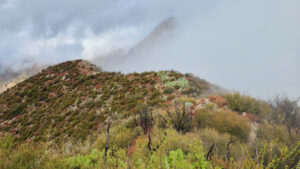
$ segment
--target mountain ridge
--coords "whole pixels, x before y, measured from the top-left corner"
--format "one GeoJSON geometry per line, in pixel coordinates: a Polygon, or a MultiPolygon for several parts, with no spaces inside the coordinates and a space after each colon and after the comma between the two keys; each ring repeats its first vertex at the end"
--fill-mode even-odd
{"type": "Polygon", "coordinates": [[[106,119],[112,112],[119,112],[124,117],[135,113],[138,105],[145,104],[159,108],[167,107],[174,98],[184,98],[188,96],[197,97],[210,91],[211,85],[204,80],[200,79],[188,74],[184,75],[174,71],[147,72],[141,73],[123,74],[119,72],[107,72],[103,71],[87,61],[81,60],[69,61],[44,69],[36,75],[24,81],[9,89],[0,95],[0,133],[10,132],[15,135],[21,141],[37,141],[44,138],[51,128],[50,136],[56,140],[69,137],[76,137],[76,139],[85,139],[88,135],[102,128],[106,119]]]}

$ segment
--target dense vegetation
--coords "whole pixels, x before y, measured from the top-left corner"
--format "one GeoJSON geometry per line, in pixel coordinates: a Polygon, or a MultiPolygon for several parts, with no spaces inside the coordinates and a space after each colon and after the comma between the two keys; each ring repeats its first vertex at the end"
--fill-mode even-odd
{"type": "Polygon", "coordinates": [[[120,116],[127,117],[136,111],[136,105],[144,103],[154,107],[166,106],[170,100],[172,100],[186,90],[192,90],[188,93],[193,93],[193,90],[199,90],[188,85],[188,82],[183,75],[173,71],[165,72],[147,72],[140,74],[135,73],[126,75],[120,73],[106,72],[98,72],[96,68],[89,63],[82,61],[76,61],[72,62],[67,62],[47,69],[42,72],[0,95],[0,132],[8,132],[12,133],[21,141],[36,141],[48,139],[54,139],[58,142],[66,138],[85,139],[88,135],[104,126],[105,120],[112,112],[118,112],[120,116]],[[177,90],[164,96],[163,91],[166,86],[169,88],[177,88],[177,90]]]}
{"type": "Polygon", "coordinates": [[[167,71],[124,74],[112,72],[104,72],[87,62],[79,60],[63,63],[49,68],[0,95],[0,168],[120,168],[271,168],[299,168],[300,150],[300,109],[296,100],[291,100],[285,96],[279,96],[270,101],[259,100],[239,93],[215,93],[221,89],[190,74],[184,75],[174,71],[167,71]]]}

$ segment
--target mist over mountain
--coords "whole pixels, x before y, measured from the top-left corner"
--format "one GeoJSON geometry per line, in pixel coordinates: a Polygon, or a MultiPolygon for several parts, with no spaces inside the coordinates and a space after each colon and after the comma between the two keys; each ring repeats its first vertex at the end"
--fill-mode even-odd
{"type": "Polygon", "coordinates": [[[29,76],[35,75],[36,74],[44,68],[48,67],[44,65],[34,64],[29,67],[23,68],[24,69],[19,69],[17,70],[11,67],[6,66],[6,68],[3,68],[0,73],[0,81],[7,81],[11,80],[19,75],[24,73],[25,74],[29,76]]]}
{"type": "Polygon", "coordinates": [[[300,47],[300,0],[253,0],[249,1],[219,0],[215,1],[207,0],[84,0],[0,0],[0,169],[67,169],[122,168],[126,169],[147,168],[184,169],[188,168],[265,169],[300,169],[300,47]]]}
{"type": "MultiPolygon", "coordinates": [[[[105,58],[97,57],[92,61],[105,69],[113,71],[116,70],[122,71],[121,65],[126,65],[126,67],[129,67],[130,63],[137,64],[142,63],[141,61],[147,58],[145,56],[145,51],[151,51],[156,45],[157,44],[169,37],[172,36],[176,28],[176,18],[172,17],[168,17],[156,25],[150,33],[135,45],[128,50],[118,50],[108,57],[105,58]]],[[[130,69],[126,68],[123,68],[123,72],[125,69],[128,73],[130,69]]]]}
{"type": "Polygon", "coordinates": [[[21,69],[16,70],[16,69],[9,67],[3,68],[0,73],[0,93],[1,93],[8,89],[13,87],[19,83],[36,74],[40,72],[42,69],[48,67],[44,65],[34,64],[32,66],[21,69]]]}
{"type": "Polygon", "coordinates": [[[139,1],[135,0],[130,3],[121,0],[113,1],[99,1],[91,0],[87,2],[75,1],[65,1],[61,3],[42,1],[31,6],[31,1],[27,2],[16,0],[9,0],[0,3],[0,35],[2,40],[0,44],[0,73],[7,66],[13,69],[21,69],[36,63],[46,65],[59,63],[63,61],[77,59],[86,59],[98,64],[108,70],[117,70],[125,73],[137,71],[174,69],[183,72],[191,72],[229,89],[233,89],[259,97],[267,98],[279,93],[286,93],[294,98],[300,95],[299,86],[299,55],[300,51],[297,45],[300,41],[299,28],[300,30],[299,16],[300,2],[296,0],[285,2],[278,0],[273,1],[269,0],[263,2],[258,0],[244,2],[228,1],[200,1],[194,0],[183,2],[178,0],[154,1],[139,1]],[[175,29],[158,35],[159,38],[150,39],[155,28],[166,19],[171,17],[176,19],[175,29]]]}

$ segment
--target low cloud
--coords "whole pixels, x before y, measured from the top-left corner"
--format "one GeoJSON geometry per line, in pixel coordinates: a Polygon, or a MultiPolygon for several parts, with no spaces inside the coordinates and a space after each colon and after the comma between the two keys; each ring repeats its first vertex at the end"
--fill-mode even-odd
{"type": "Polygon", "coordinates": [[[201,1],[197,0],[180,1],[176,0],[134,0],[130,1],[122,0],[105,1],[93,0],[82,1],[76,0],[52,1],[42,0],[38,1],[30,0],[0,0],[0,70],[7,66],[13,69],[19,69],[35,63],[46,64],[52,64],[72,59],[87,59],[110,70],[116,70],[125,72],[168,69],[173,69],[185,72],[191,72],[199,76],[229,89],[234,89],[260,97],[270,97],[279,92],[284,92],[293,97],[300,96],[300,74],[300,50],[299,46],[300,42],[300,2],[296,0],[283,1],[279,0],[227,1],[223,0],[213,1],[205,0],[201,1]],[[165,36],[136,52],[134,57],[130,56],[130,50],[142,41],[160,22],[169,17],[176,17],[176,27],[170,35],[165,36]]]}

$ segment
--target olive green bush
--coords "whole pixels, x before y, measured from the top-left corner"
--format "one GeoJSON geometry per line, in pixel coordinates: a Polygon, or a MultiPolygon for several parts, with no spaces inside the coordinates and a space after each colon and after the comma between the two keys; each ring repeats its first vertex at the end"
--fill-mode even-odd
{"type": "Polygon", "coordinates": [[[249,96],[240,94],[240,93],[235,92],[237,93],[230,94],[227,94],[223,96],[226,101],[227,102],[230,109],[237,112],[241,113],[245,112],[263,116],[266,116],[271,110],[271,108],[266,102],[258,100],[249,96]]]}
{"type": "Polygon", "coordinates": [[[220,133],[214,129],[212,128],[204,128],[196,132],[200,138],[198,139],[202,140],[205,151],[208,152],[208,151],[214,143],[214,148],[215,158],[227,159],[226,158],[226,156],[228,152],[227,148],[227,144],[229,143],[232,138],[233,140],[229,146],[229,151],[231,158],[232,158],[236,161],[240,160],[242,155],[241,147],[241,143],[234,137],[226,133],[220,133]]]}
{"type": "MultiPolygon", "coordinates": [[[[288,144],[286,145],[291,145],[292,143],[292,141],[290,137],[289,138],[288,130],[286,126],[282,125],[271,124],[267,122],[265,122],[260,124],[259,124],[258,128],[256,132],[257,138],[262,140],[266,140],[270,142],[274,140],[276,140],[281,143],[288,144]]],[[[292,133],[293,137],[294,138],[299,140],[300,138],[300,136],[295,133],[292,133]]]]}
{"type": "Polygon", "coordinates": [[[223,133],[228,133],[234,136],[235,136],[241,140],[246,142],[251,129],[250,126],[248,119],[245,118],[229,110],[219,109],[214,109],[208,107],[201,109],[197,110],[194,120],[195,125],[199,128],[205,128],[207,127],[216,129],[218,132],[223,133]]]}
{"type": "Polygon", "coordinates": [[[174,92],[176,90],[172,87],[168,87],[164,89],[164,94],[170,94],[174,92]]]}

